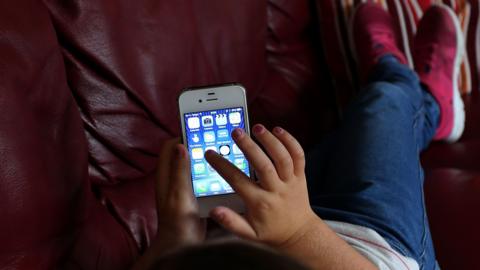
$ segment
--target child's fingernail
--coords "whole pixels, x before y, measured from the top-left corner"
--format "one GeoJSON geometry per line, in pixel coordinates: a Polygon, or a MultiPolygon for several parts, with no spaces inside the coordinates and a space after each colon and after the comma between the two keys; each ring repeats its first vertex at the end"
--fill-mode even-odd
{"type": "Polygon", "coordinates": [[[232,137],[236,139],[240,139],[244,133],[242,129],[240,128],[236,128],[232,133],[232,137]]]}
{"type": "Polygon", "coordinates": [[[225,215],[222,211],[218,210],[214,210],[213,215],[219,220],[223,220],[225,217],[225,215]]]}
{"type": "Polygon", "coordinates": [[[205,152],[205,156],[210,156],[215,154],[216,152],[213,150],[208,150],[205,152]]]}
{"type": "Polygon", "coordinates": [[[263,125],[258,124],[253,127],[253,132],[256,134],[261,134],[265,131],[265,127],[264,129],[263,125]]]}
{"type": "Polygon", "coordinates": [[[284,133],[284,130],[283,129],[279,127],[275,127],[273,130],[273,131],[275,134],[279,134],[279,135],[284,133]]]}

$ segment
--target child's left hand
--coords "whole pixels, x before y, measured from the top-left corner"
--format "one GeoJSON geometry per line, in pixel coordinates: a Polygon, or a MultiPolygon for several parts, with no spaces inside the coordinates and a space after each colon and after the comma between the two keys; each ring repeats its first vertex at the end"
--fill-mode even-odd
{"type": "Polygon", "coordinates": [[[178,247],[188,245],[201,243],[204,241],[206,233],[206,224],[205,220],[199,217],[199,210],[197,202],[193,192],[190,177],[190,163],[187,150],[180,142],[178,138],[166,142],[163,146],[160,155],[157,175],[156,180],[156,199],[158,219],[158,225],[156,241],[159,248],[170,251],[178,247]]]}
{"type": "Polygon", "coordinates": [[[154,262],[161,256],[184,246],[203,243],[206,235],[206,221],[199,216],[199,210],[196,198],[194,197],[190,177],[190,164],[187,150],[180,142],[178,138],[169,140],[164,143],[159,157],[159,161],[156,178],[156,201],[158,221],[157,235],[144,255],[138,260],[133,269],[149,269],[154,262]]]}

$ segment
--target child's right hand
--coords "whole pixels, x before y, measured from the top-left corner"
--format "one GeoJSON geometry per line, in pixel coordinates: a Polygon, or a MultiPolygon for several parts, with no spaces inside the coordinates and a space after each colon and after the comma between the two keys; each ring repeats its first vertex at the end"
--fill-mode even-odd
{"type": "Polygon", "coordinates": [[[231,135],[254,169],[259,180],[258,185],[231,163],[213,151],[206,152],[206,158],[211,165],[233,188],[244,201],[247,210],[244,217],[225,207],[217,207],[210,212],[211,217],[228,230],[241,237],[266,243],[275,246],[282,246],[299,236],[306,227],[313,223],[318,222],[318,218],[313,212],[309,204],[305,173],[304,174],[305,160],[302,148],[295,138],[281,128],[274,128],[272,134],[261,125],[255,125],[252,130],[255,137],[265,149],[266,153],[241,129],[235,129],[231,135]]]}

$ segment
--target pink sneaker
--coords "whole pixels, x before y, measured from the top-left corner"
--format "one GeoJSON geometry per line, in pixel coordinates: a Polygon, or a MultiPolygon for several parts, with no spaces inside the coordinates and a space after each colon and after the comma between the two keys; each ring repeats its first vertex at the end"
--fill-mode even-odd
{"type": "Polygon", "coordinates": [[[440,108],[440,121],[434,137],[435,140],[444,140],[448,142],[454,142],[458,140],[462,134],[464,129],[465,115],[464,106],[457,83],[458,76],[462,59],[464,52],[464,48],[461,28],[457,18],[453,11],[445,5],[433,5],[425,14],[419,24],[413,47],[413,56],[415,65],[415,69],[419,76],[422,83],[428,87],[428,89],[437,101],[440,108]]]}
{"type": "Polygon", "coordinates": [[[351,46],[355,56],[360,74],[360,78],[362,82],[366,82],[368,76],[372,69],[381,57],[387,54],[390,54],[397,58],[403,64],[408,65],[407,61],[404,54],[399,48],[401,48],[400,39],[395,27],[393,20],[390,15],[379,5],[371,3],[363,3],[358,6],[353,15],[351,23],[351,46]]]}

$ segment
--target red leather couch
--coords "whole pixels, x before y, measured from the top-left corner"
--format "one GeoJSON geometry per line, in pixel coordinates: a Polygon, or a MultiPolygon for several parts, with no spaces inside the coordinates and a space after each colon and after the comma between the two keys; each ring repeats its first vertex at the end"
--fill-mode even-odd
{"type": "MultiPolygon", "coordinates": [[[[156,232],[156,216],[152,181],[159,147],[164,139],[180,135],[175,98],[183,87],[236,81],[246,85],[252,121],[283,126],[292,131],[307,148],[338,123],[339,117],[334,90],[336,85],[326,64],[328,49],[322,42],[319,24],[322,20],[317,1],[247,0],[242,1],[200,0],[156,1],[148,0],[71,0],[19,0],[0,4],[0,269],[127,269],[148,245],[156,232]]],[[[441,265],[446,269],[474,269],[479,232],[480,180],[480,129],[475,125],[480,117],[478,88],[468,100],[467,132],[461,142],[453,145],[436,144],[425,155],[427,200],[434,239],[441,265]]]]}

